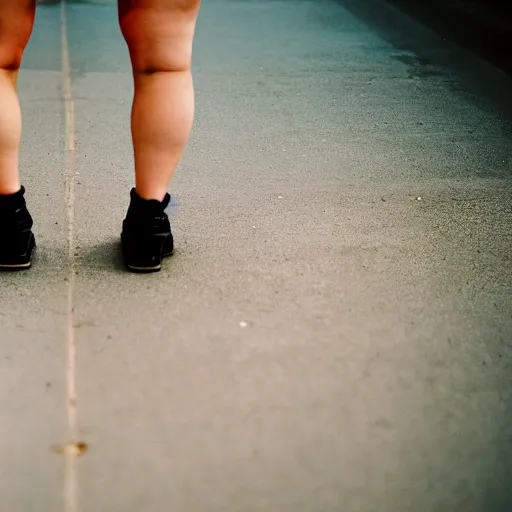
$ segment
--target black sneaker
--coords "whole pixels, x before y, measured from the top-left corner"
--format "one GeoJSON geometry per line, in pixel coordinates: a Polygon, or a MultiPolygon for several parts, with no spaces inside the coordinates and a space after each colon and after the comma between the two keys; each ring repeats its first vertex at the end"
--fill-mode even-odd
{"type": "Polygon", "coordinates": [[[0,270],[20,270],[30,268],[32,254],[35,247],[35,238],[32,232],[33,221],[31,216],[27,209],[24,197],[25,190],[22,186],[19,192],[8,195],[0,195],[0,270]]]}
{"type": "Polygon", "coordinates": [[[174,246],[169,219],[165,211],[170,201],[170,197],[168,193],[162,202],[155,200],[147,200],[140,198],[133,188],[131,194],[131,200],[126,217],[123,223],[121,238],[124,261],[129,270],[136,272],[155,272],[161,270],[162,259],[173,254],[174,246]]]}

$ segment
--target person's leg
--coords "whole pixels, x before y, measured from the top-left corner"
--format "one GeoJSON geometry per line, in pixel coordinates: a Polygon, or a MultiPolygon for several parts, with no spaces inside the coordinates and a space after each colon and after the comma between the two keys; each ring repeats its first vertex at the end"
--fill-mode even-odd
{"type": "Polygon", "coordinates": [[[16,88],[16,83],[24,49],[29,39],[33,26],[35,10],[35,0],[0,0],[0,195],[10,194],[20,190],[20,184],[18,172],[19,149],[21,134],[21,113],[16,88]]]}
{"type": "Polygon", "coordinates": [[[188,139],[194,116],[194,94],[191,67],[192,46],[200,0],[119,0],[119,14],[120,26],[129,49],[133,70],[135,91],[132,112],[132,135],[134,150],[136,191],[141,198],[163,200],[167,191],[171,178],[179,162],[188,139]]]}
{"type": "Polygon", "coordinates": [[[32,231],[32,219],[26,207],[23,188],[20,184],[19,173],[19,150],[21,134],[21,112],[16,89],[18,74],[24,50],[32,31],[35,12],[35,0],[0,0],[0,269],[20,269],[30,267],[32,253],[35,243],[32,231]]]}
{"type": "Polygon", "coordinates": [[[123,227],[122,239],[125,261],[129,269],[136,271],[160,271],[162,257],[173,253],[173,240],[168,219],[164,211],[170,199],[167,189],[182,155],[192,127],[194,114],[194,92],[191,71],[191,62],[194,33],[201,0],[118,0],[120,27],[127,43],[132,64],[135,89],[131,122],[135,167],[135,188],[131,194],[131,202],[123,227]]]}

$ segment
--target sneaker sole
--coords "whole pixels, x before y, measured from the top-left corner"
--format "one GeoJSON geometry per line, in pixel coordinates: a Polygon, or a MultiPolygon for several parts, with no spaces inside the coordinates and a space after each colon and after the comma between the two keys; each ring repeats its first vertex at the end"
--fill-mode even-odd
{"type": "MultiPolygon", "coordinates": [[[[162,268],[162,264],[160,263],[159,265],[147,267],[143,267],[130,265],[128,264],[126,265],[128,269],[136,273],[151,273],[160,271],[162,268]]],[[[162,259],[168,257],[172,256],[174,254],[174,250],[173,252],[165,254],[162,254],[162,259]]]]}
{"type": "Polygon", "coordinates": [[[24,270],[29,269],[32,265],[31,261],[27,263],[8,265],[4,264],[0,264],[0,270],[24,270]]]}
{"type": "Polygon", "coordinates": [[[8,264],[4,264],[0,263],[0,271],[7,271],[26,270],[32,267],[32,256],[35,251],[37,246],[33,235],[32,234],[29,243],[29,247],[27,252],[29,255],[27,260],[20,263],[8,264]]]}

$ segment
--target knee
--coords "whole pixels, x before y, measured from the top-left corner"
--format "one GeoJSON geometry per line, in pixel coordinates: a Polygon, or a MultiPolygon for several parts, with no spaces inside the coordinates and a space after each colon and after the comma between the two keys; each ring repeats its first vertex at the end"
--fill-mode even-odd
{"type": "Polygon", "coordinates": [[[0,44],[0,69],[8,71],[18,71],[21,65],[23,55],[24,47],[19,45],[7,44],[0,44]]]}
{"type": "Polygon", "coordinates": [[[24,50],[29,40],[33,25],[35,12],[35,1],[29,0],[24,6],[22,2],[13,9],[5,9],[2,5],[0,8],[0,69],[16,71],[20,68],[24,50]]]}
{"type": "Polygon", "coordinates": [[[120,12],[120,24],[121,30],[128,46],[134,73],[149,74],[159,72],[176,72],[189,70],[191,65],[193,39],[200,0],[182,0],[175,3],[176,7],[168,8],[166,12],[149,7],[133,8],[120,12]]]}

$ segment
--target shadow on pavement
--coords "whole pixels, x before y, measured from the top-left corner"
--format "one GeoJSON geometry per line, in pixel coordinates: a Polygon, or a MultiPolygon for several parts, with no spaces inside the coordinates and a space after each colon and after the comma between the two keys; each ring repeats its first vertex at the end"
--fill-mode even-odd
{"type": "Polygon", "coordinates": [[[431,0],[427,2],[419,0],[386,0],[391,4],[432,29],[441,35],[475,53],[512,76],[512,60],[510,56],[512,52],[512,3],[502,0],[453,0],[449,1],[437,0],[431,0]]]}
{"type": "MultiPolygon", "coordinates": [[[[453,8],[447,16],[448,8],[437,6],[438,2],[423,2],[400,0],[370,0],[363,2],[356,0],[335,0],[369,27],[383,39],[399,50],[395,57],[410,66],[412,75],[420,78],[445,75],[445,80],[452,91],[473,95],[476,102],[491,108],[500,120],[512,123],[512,98],[510,94],[512,71],[512,60],[508,57],[512,51],[512,37],[507,41],[510,48],[509,54],[502,48],[493,52],[492,48],[497,48],[501,40],[499,35],[494,35],[494,44],[486,44],[481,32],[486,29],[490,40],[490,19],[475,29],[475,20],[470,27],[455,29],[467,21],[462,13],[458,19],[453,8]],[[431,30],[439,35],[437,44],[433,42],[431,30]],[[420,23],[404,23],[404,17],[415,20],[420,23]],[[479,56],[482,60],[476,59],[475,55],[479,56]]],[[[512,36],[512,23],[505,20],[501,23],[507,27],[508,33],[512,36]]],[[[506,129],[512,136],[512,125],[506,129]]]]}
{"type": "Polygon", "coordinates": [[[80,268],[95,271],[101,270],[116,273],[125,273],[126,271],[122,258],[120,242],[118,239],[113,239],[88,247],[82,247],[77,250],[77,261],[80,268]]]}

